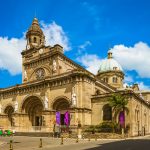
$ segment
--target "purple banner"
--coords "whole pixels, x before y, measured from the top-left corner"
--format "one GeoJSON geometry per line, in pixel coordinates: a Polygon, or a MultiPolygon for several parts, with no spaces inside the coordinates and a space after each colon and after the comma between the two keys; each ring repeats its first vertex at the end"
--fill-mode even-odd
{"type": "Polygon", "coordinates": [[[60,112],[56,112],[56,124],[60,125],[60,112]]]}
{"type": "Polygon", "coordinates": [[[124,126],[125,120],[125,116],[123,111],[121,111],[119,115],[119,122],[122,127],[124,126]]]}
{"type": "Polygon", "coordinates": [[[65,113],[64,121],[67,126],[69,126],[70,122],[70,115],[68,111],[65,113]]]}

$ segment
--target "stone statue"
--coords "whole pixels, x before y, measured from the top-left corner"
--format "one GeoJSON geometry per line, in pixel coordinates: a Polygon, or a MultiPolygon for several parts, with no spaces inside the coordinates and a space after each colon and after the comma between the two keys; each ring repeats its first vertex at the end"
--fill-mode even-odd
{"type": "Polygon", "coordinates": [[[53,60],[53,71],[56,71],[57,69],[57,65],[55,60],[53,60]]]}
{"type": "Polygon", "coordinates": [[[46,95],[45,98],[44,103],[45,109],[48,109],[48,99],[46,95]]]}
{"type": "Polygon", "coordinates": [[[144,101],[144,98],[141,92],[139,95],[144,101]]]}
{"type": "Polygon", "coordinates": [[[0,103],[0,115],[2,112],[2,105],[0,103]]]}
{"type": "Polygon", "coordinates": [[[76,99],[76,94],[74,92],[72,95],[72,105],[75,106],[76,106],[76,102],[77,104],[76,99]]]}
{"type": "Polygon", "coordinates": [[[24,79],[27,79],[27,73],[25,69],[24,74],[24,79]]]}
{"type": "Polygon", "coordinates": [[[18,110],[18,103],[19,102],[15,101],[15,106],[14,111],[17,112],[18,110]]]}

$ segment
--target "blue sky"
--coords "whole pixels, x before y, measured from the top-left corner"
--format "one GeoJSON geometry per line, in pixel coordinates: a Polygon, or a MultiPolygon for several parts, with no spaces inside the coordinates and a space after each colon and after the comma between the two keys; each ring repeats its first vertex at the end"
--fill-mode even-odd
{"type": "MultiPolygon", "coordinates": [[[[6,87],[21,83],[21,71],[20,67],[21,55],[18,54],[24,49],[24,42],[23,35],[30,26],[34,16],[38,18],[45,33],[51,33],[56,37],[58,36],[60,40],[56,41],[48,41],[48,43],[53,44],[57,42],[61,44],[66,48],[65,53],[67,56],[94,73],[96,73],[100,62],[107,57],[107,52],[110,48],[114,55],[114,57],[122,66],[126,75],[125,80],[128,84],[139,83],[142,89],[150,88],[150,68],[149,70],[150,62],[148,59],[150,56],[150,18],[149,20],[150,12],[150,4],[149,0],[21,0],[6,0],[0,3],[0,21],[1,19],[0,28],[0,88],[6,87]]],[[[49,37],[48,40],[52,40],[49,37]]]]}

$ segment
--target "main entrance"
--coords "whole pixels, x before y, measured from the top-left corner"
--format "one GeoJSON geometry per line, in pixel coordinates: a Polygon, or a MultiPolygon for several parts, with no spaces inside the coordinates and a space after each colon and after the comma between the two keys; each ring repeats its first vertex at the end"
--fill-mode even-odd
{"type": "Polygon", "coordinates": [[[22,111],[28,115],[28,119],[30,123],[31,126],[42,126],[43,124],[43,116],[42,118],[43,105],[41,101],[38,97],[34,96],[30,96],[32,97],[27,98],[24,102],[22,106],[22,111]]]}
{"type": "Polygon", "coordinates": [[[53,107],[56,111],[56,126],[60,126],[61,127],[61,131],[65,130],[68,126],[69,128],[70,122],[70,114],[69,110],[70,112],[69,107],[70,109],[69,105],[70,107],[68,100],[67,100],[63,98],[62,98],[60,99],[59,99],[54,103],[53,107]]]}
{"type": "Polygon", "coordinates": [[[57,111],[56,114],[56,124],[63,126],[69,126],[70,124],[70,114],[68,110],[66,111],[67,110],[63,111],[57,111]]]}

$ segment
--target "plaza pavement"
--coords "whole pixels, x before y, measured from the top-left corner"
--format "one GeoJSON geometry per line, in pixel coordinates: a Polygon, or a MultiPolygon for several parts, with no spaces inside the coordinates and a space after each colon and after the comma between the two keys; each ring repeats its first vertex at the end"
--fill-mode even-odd
{"type": "Polygon", "coordinates": [[[133,149],[135,145],[136,147],[136,150],[141,147],[142,143],[143,144],[142,149],[138,149],[141,150],[149,150],[150,148],[150,136],[133,138],[134,139],[98,139],[96,142],[94,138],[90,141],[87,140],[89,139],[79,140],[79,143],[76,143],[76,139],[68,139],[64,138],[64,142],[62,146],[61,144],[61,140],[60,138],[42,137],[43,144],[43,148],[39,148],[40,142],[40,137],[27,137],[19,136],[15,136],[13,137],[0,137],[0,150],[9,150],[9,141],[12,140],[14,141],[13,146],[13,150],[56,150],[102,150],[120,150],[118,149],[125,150],[135,150],[133,149]],[[146,146],[146,149],[144,149],[144,146],[146,146]],[[137,147],[136,145],[140,144],[137,147]]]}

